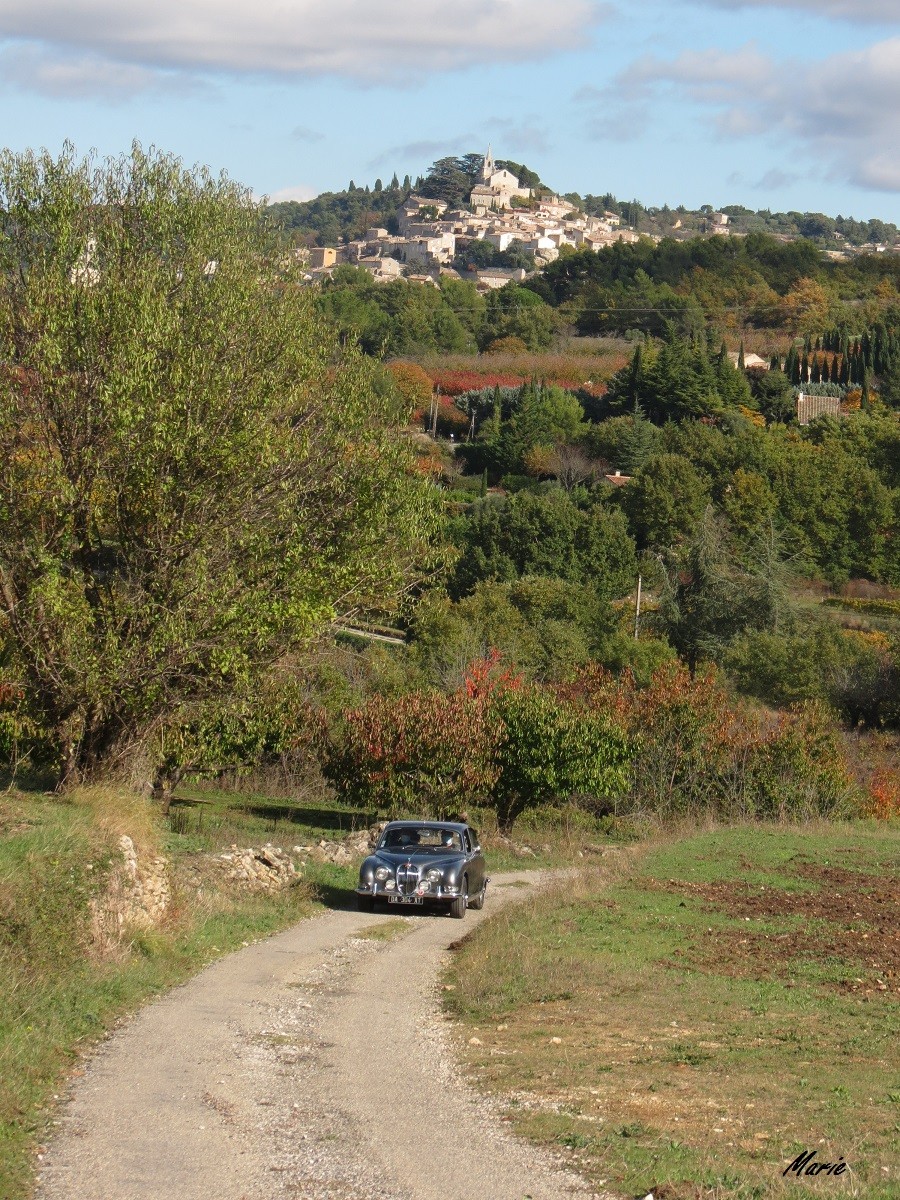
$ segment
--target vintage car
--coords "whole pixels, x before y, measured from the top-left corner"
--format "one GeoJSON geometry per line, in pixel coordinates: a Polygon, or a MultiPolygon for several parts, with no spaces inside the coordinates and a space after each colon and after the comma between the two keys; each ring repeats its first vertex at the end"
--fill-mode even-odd
{"type": "Polygon", "coordinates": [[[483,907],[488,879],[476,831],[464,823],[402,820],[387,824],[374,851],[361,865],[357,890],[358,903],[361,910],[372,912],[378,899],[393,905],[443,907],[452,917],[463,918],[467,907],[478,909],[483,907]]]}

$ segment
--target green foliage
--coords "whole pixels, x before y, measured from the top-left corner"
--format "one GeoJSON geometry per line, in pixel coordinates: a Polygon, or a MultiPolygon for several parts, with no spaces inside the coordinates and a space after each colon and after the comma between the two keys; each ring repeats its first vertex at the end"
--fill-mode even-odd
{"type": "Polygon", "coordinates": [[[436,289],[402,279],[379,284],[362,268],[340,265],[316,295],[315,303],[320,312],[342,333],[352,333],[366,354],[377,357],[392,357],[435,349],[446,352],[474,350],[476,339],[471,327],[482,329],[476,315],[484,307],[473,285],[456,280],[447,282],[449,286],[436,289]]]}
{"type": "Polygon", "coordinates": [[[0,205],[5,213],[0,310],[3,371],[0,383],[0,586],[7,672],[53,743],[68,779],[129,756],[143,740],[153,760],[166,727],[207,723],[210,706],[253,694],[262,672],[346,607],[383,603],[403,585],[410,554],[420,551],[429,527],[427,491],[408,470],[409,452],[396,432],[405,415],[393,389],[379,386],[371,365],[329,333],[268,235],[257,207],[241,187],[135,146],[130,156],[104,163],[5,153],[0,159],[0,205]]]}
{"type": "Polygon", "coordinates": [[[396,232],[396,211],[409,192],[398,185],[368,193],[367,189],[358,188],[336,193],[323,193],[311,200],[303,202],[291,201],[280,202],[268,206],[266,213],[271,222],[291,241],[306,241],[321,246],[336,246],[344,241],[362,238],[370,227],[386,227],[392,232],[396,232]]]}
{"type": "Polygon", "coordinates": [[[549,490],[520,492],[499,501],[491,497],[474,505],[470,512],[450,523],[449,533],[460,553],[447,586],[451,596],[457,599],[471,592],[479,582],[489,580],[508,581],[523,576],[548,576],[591,587],[600,596],[610,598],[624,594],[633,586],[636,570],[634,546],[621,513],[598,502],[581,508],[558,487],[549,490]]]}
{"type": "Polygon", "coordinates": [[[471,662],[498,650],[505,662],[529,679],[552,680],[564,678],[572,669],[598,658],[605,660],[607,650],[615,641],[615,623],[612,608],[594,587],[557,578],[532,576],[505,582],[482,582],[456,604],[439,595],[430,596],[417,608],[410,652],[413,663],[420,667],[428,680],[445,688],[459,687],[471,662]]]}
{"type": "Polygon", "coordinates": [[[624,490],[623,505],[638,547],[658,551],[677,545],[692,535],[706,507],[708,495],[704,481],[688,459],[678,454],[659,454],[648,458],[624,490]]]}
{"type": "Polygon", "coordinates": [[[693,674],[702,658],[717,660],[728,643],[747,628],[768,628],[776,625],[787,606],[786,586],[777,543],[772,544],[761,531],[752,555],[739,553],[723,519],[708,507],[691,539],[675,557],[662,592],[657,619],[670,642],[693,674]]]}
{"type": "Polygon", "coordinates": [[[492,715],[503,724],[496,755],[497,778],[494,787],[494,798],[501,825],[508,827],[524,809],[579,794],[599,801],[621,794],[627,788],[629,763],[633,751],[625,735],[603,715],[577,709],[563,703],[548,693],[534,687],[500,692],[492,705],[492,715]]]}

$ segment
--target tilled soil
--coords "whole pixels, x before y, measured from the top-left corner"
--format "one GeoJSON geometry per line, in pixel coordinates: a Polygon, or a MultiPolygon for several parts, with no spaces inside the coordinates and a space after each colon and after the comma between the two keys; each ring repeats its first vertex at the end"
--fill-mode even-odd
{"type": "Polygon", "coordinates": [[[782,887],[729,882],[699,883],[670,880],[657,886],[701,902],[702,909],[749,921],[760,920],[783,928],[773,931],[716,927],[707,931],[701,943],[679,957],[679,961],[714,968],[717,972],[752,977],[787,976],[798,961],[831,959],[847,964],[846,978],[824,981],[822,985],[846,990],[900,996],[900,882],[894,878],[801,862],[793,867],[794,873],[815,886],[808,890],[788,891],[782,887]]]}
{"type": "MultiPolygon", "coordinates": [[[[225,958],[184,986],[143,1010],[105,1043],[75,1084],[42,1167],[37,1200],[427,1200],[467,1200],[474,1195],[499,1200],[553,1200],[594,1194],[559,1162],[513,1138],[492,1109],[468,1087],[454,1063],[437,1000],[436,979],[450,943],[483,916],[470,911],[464,924],[439,915],[411,914],[405,935],[385,941],[358,936],[380,922],[396,921],[396,912],[373,915],[336,911],[225,958]]],[[[529,889],[490,890],[487,910],[529,889]]]]}

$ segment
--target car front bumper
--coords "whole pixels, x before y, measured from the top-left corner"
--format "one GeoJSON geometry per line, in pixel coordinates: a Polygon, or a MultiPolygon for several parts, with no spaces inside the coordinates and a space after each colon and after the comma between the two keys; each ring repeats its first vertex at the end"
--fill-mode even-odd
{"type": "Polygon", "coordinates": [[[409,903],[415,905],[426,903],[450,903],[460,895],[460,889],[456,887],[440,887],[435,890],[430,889],[422,891],[417,890],[408,896],[398,893],[396,889],[387,889],[376,882],[371,884],[365,883],[358,884],[356,891],[358,895],[365,896],[394,903],[409,903]]]}

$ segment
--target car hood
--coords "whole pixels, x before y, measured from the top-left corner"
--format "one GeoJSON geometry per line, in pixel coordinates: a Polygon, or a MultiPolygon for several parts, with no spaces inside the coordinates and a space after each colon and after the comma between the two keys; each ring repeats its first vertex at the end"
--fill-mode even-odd
{"type": "Polygon", "coordinates": [[[436,854],[418,851],[411,853],[403,851],[387,851],[381,850],[370,856],[388,867],[394,868],[403,863],[410,862],[421,867],[435,867],[442,869],[457,865],[465,857],[459,850],[448,854],[436,854]]]}

